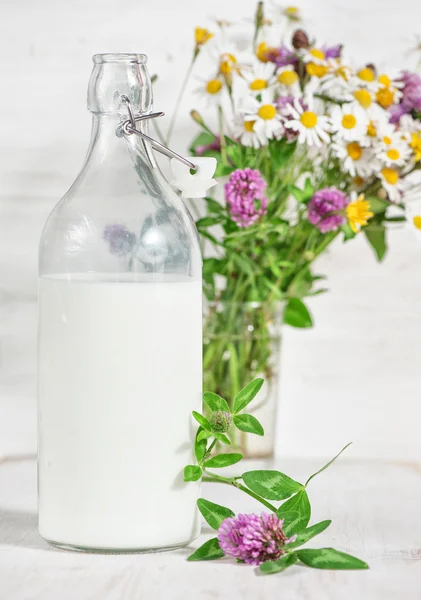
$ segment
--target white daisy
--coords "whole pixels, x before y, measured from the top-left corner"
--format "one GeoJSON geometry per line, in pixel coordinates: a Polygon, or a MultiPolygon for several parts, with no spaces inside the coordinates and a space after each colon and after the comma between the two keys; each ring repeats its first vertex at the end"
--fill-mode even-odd
{"type": "Polygon", "coordinates": [[[299,77],[295,70],[290,66],[286,66],[278,69],[276,73],[276,86],[279,91],[280,95],[290,95],[295,97],[301,95],[301,93],[299,81],[299,77]]]}
{"type": "Polygon", "coordinates": [[[391,202],[399,202],[401,199],[404,189],[405,189],[404,182],[400,179],[398,171],[395,168],[386,166],[381,169],[379,176],[382,183],[382,186],[387,193],[389,198],[391,202]]]}
{"type": "Polygon", "coordinates": [[[243,146],[252,147],[256,149],[267,144],[267,137],[258,133],[255,129],[256,121],[250,120],[245,120],[244,116],[238,114],[234,119],[233,136],[240,141],[243,146]]]}
{"type": "Polygon", "coordinates": [[[320,90],[334,100],[339,100],[352,101],[353,99],[352,92],[349,83],[352,76],[352,69],[345,64],[335,59],[329,60],[329,66],[327,74],[320,79],[320,90]]]}
{"type": "Polygon", "coordinates": [[[364,178],[370,177],[374,173],[378,171],[379,165],[370,149],[363,147],[361,143],[355,141],[351,142],[339,141],[332,144],[332,149],[334,153],[343,163],[343,170],[354,177],[356,176],[364,178]]]}
{"type": "Polygon", "coordinates": [[[393,104],[397,104],[403,96],[402,91],[398,88],[402,87],[402,82],[393,81],[388,75],[380,75],[377,81],[379,86],[376,92],[376,102],[385,109],[389,109],[393,104]]]}
{"type": "Polygon", "coordinates": [[[405,141],[401,139],[397,140],[396,139],[390,142],[392,143],[386,145],[382,144],[378,150],[377,155],[380,161],[387,166],[403,166],[407,161],[411,153],[411,151],[408,145],[405,141]]]}
{"type": "Polygon", "coordinates": [[[273,97],[268,90],[263,90],[260,100],[251,96],[245,100],[243,105],[244,115],[244,120],[254,122],[254,129],[261,143],[265,142],[269,139],[282,137],[284,129],[281,120],[281,115],[278,113],[276,104],[273,101],[273,97]]]}
{"type": "Polygon", "coordinates": [[[331,115],[332,130],[337,138],[347,141],[361,141],[366,133],[369,120],[367,115],[363,108],[358,103],[354,102],[355,103],[348,103],[341,106],[335,105],[332,110],[331,115]]]}
{"type": "Polygon", "coordinates": [[[321,146],[323,142],[327,143],[331,140],[328,134],[330,123],[328,116],[317,114],[313,109],[311,98],[305,102],[309,105],[305,111],[299,100],[295,98],[293,105],[289,105],[290,114],[292,115],[292,119],[284,123],[285,127],[298,132],[298,143],[306,143],[310,146],[312,145],[321,146]]]}
{"type": "Polygon", "coordinates": [[[270,63],[255,62],[249,71],[243,67],[241,74],[247,85],[249,93],[256,94],[262,93],[262,90],[270,88],[276,81],[274,76],[275,68],[274,63],[268,62],[270,63]]]}
{"type": "Polygon", "coordinates": [[[307,49],[303,49],[299,52],[304,63],[313,63],[319,65],[327,66],[328,64],[324,50],[320,48],[315,47],[307,49]]]}
{"type": "Polygon", "coordinates": [[[349,82],[351,88],[355,90],[363,88],[375,93],[381,86],[376,77],[374,70],[368,66],[367,66],[360,69],[354,73],[349,82]]]}
{"type": "Polygon", "coordinates": [[[210,79],[202,81],[200,86],[193,91],[203,98],[208,106],[214,106],[220,105],[223,99],[224,91],[224,87],[223,83],[220,78],[210,78],[210,79]]]}

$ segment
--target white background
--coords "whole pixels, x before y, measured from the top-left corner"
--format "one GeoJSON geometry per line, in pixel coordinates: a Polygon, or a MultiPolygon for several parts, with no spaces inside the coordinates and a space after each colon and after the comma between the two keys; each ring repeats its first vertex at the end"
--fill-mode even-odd
{"type": "MultiPolygon", "coordinates": [[[[148,54],[150,72],[160,75],[155,90],[155,107],[170,114],[191,55],[193,28],[213,16],[231,19],[253,14],[255,3],[251,0],[216,0],[212,2],[180,0],[69,0],[60,3],[55,0],[2,0],[0,20],[1,93],[0,132],[0,452],[32,452],[35,448],[36,299],[37,289],[37,243],[48,213],[74,179],[84,157],[90,133],[90,117],[85,106],[86,88],[91,68],[91,55],[97,52],[142,52],[148,54]]],[[[279,418],[278,454],[327,456],[350,440],[355,441],[352,456],[420,459],[421,379],[421,240],[404,229],[390,232],[390,249],[383,266],[379,266],[362,238],[347,246],[338,245],[318,263],[318,272],[328,275],[329,293],[310,302],[317,326],[312,331],[285,330],[282,370],[283,376],[279,418]]],[[[322,41],[345,43],[348,56],[363,62],[377,61],[381,65],[414,67],[416,57],[407,54],[421,30],[421,3],[416,0],[305,0],[299,4],[307,18],[307,28],[322,41]]],[[[195,131],[187,112],[198,103],[188,96],[183,104],[172,146],[183,153],[195,131]]]]}

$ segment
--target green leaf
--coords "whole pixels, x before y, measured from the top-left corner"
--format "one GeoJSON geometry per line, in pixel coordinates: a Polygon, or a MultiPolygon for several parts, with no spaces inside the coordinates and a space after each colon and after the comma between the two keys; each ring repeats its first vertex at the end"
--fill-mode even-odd
{"type": "Polygon", "coordinates": [[[375,197],[366,197],[366,199],[369,203],[370,210],[375,214],[380,214],[385,212],[390,205],[391,204],[389,201],[375,197]]]}
{"type": "Polygon", "coordinates": [[[201,132],[193,141],[189,149],[191,154],[195,154],[196,152],[196,148],[200,146],[206,146],[212,143],[216,140],[215,136],[209,133],[203,132],[201,132]]]}
{"type": "Polygon", "coordinates": [[[196,221],[196,225],[197,229],[205,228],[213,226],[219,224],[221,220],[220,216],[213,217],[209,216],[206,216],[196,221]]]}
{"type": "Polygon", "coordinates": [[[231,412],[228,404],[225,399],[218,395],[212,392],[205,392],[203,396],[204,401],[213,412],[218,411],[231,412]]]}
{"type": "Polygon", "coordinates": [[[256,470],[247,472],[242,475],[242,479],[249,489],[266,499],[271,500],[284,500],[290,497],[295,493],[303,490],[303,485],[292,479],[283,473],[275,470],[256,470]]]}
{"type": "Polygon", "coordinates": [[[311,315],[308,310],[302,301],[297,298],[291,298],[288,302],[285,309],[284,314],[284,323],[299,328],[308,328],[313,326],[311,315]]]}
{"type": "Polygon", "coordinates": [[[231,441],[229,439],[225,434],[216,432],[213,432],[213,437],[220,441],[221,442],[227,445],[231,445],[231,441]]]}
{"type": "Polygon", "coordinates": [[[192,411],[192,414],[196,421],[207,431],[211,431],[211,426],[208,420],[204,416],[199,413],[195,411],[192,411]]]}
{"type": "Polygon", "coordinates": [[[260,390],[264,382],[263,378],[257,378],[251,382],[240,391],[236,396],[234,400],[234,413],[238,413],[242,410],[253,400],[260,390]]]}
{"type": "Polygon", "coordinates": [[[233,419],[235,426],[240,430],[246,432],[251,433],[262,436],[264,435],[264,430],[262,426],[257,419],[253,416],[249,414],[240,414],[234,416],[233,419]]]}
{"type": "Polygon", "coordinates": [[[305,487],[307,487],[308,483],[317,475],[321,473],[325,470],[352,444],[352,441],[345,446],[341,450],[338,454],[327,463],[324,466],[309,477],[305,484],[305,487]]]}
{"type": "Polygon", "coordinates": [[[311,539],[317,535],[318,535],[328,528],[331,523],[331,520],[325,520],[309,527],[299,532],[295,541],[287,545],[289,549],[298,547],[306,543],[311,539]]]}
{"type": "Polygon", "coordinates": [[[203,430],[199,432],[197,436],[197,441],[199,442],[203,440],[206,440],[213,436],[213,433],[210,431],[203,430]]]}
{"type": "Polygon", "coordinates": [[[351,239],[355,238],[356,234],[352,229],[348,222],[345,222],[341,227],[342,232],[343,230],[344,236],[344,240],[345,242],[351,239]]]}
{"type": "Polygon", "coordinates": [[[212,198],[208,197],[207,196],[204,200],[206,201],[207,209],[209,213],[220,214],[224,212],[224,207],[218,202],[212,198]]]}
{"type": "Polygon", "coordinates": [[[310,178],[307,178],[305,182],[304,189],[302,189],[292,185],[288,187],[288,190],[294,197],[299,203],[307,203],[311,199],[315,192],[314,186],[312,184],[310,178]]]}
{"type": "Polygon", "coordinates": [[[302,490],[281,505],[278,509],[276,513],[278,517],[284,519],[284,524],[283,529],[286,535],[290,536],[303,530],[308,525],[311,514],[311,508],[307,493],[303,488],[302,490]]]}
{"type": "Polygon", "coordinates": [[[348,554],[336,550],[332,548],[322,548],[320,549],[306,549],[300,550],[295,553],[301,562],[308,566],[313,568],[324,569],[346,570],[361,569],[367,569],[369,568],[368,564],[361,560],[348,554]]]}
{"type": "Polygon", "coordinates": [[[199,466],[195,465],[189,465],[184,468],[184,480],[185,482],[192,481],[196,481],[200,479],[202,475],[202,470],[199,466]]]}
{"type": "Polygon", "coordinates": [[[223,468],[235,464],[240,461],[244,457],[240,454],[236,453],[228,453],[224,454],[219,454],[207,460],[204,464],[205,467],[210,468],[223,468]]]}
{"type": "Polygon", "coordinates": [[[378,261],[381,261],[385,255],[387,250],[386,235],[386,231],[384,225],[380,224],[373,224],[363,228],[363,230],[368,241],[375,253],[378,261]]]}
{"type": "Polygon", "coordinates": [[[196,435],[195,442],[195,452],[196,460],[200,463],[202,460],[205,454],[207,446],[207,442],[205,438],[200,440],[198,439],[199,435],[202,431],[204,431],[202,427],[199,427],[199,428],[196,435]]]}
{"type": "Polygon", "coordinates": [[[188,557],[188,561],[213,560],[221,558],[225,556],[223,552],[220,548],[217,538],[212,538],[206,542],[200,547],[192,554],[188,557]]]}
{"type": "Polygon", "coordinates": [[[209,526],[216,530],[218,530],[222,522],[227,518],[235,516],[235,513],[228,508],[214,503],[200,497],[197,501],[197,505],[201,513],[209,526]]]}
{"type": "Polygon", "coordinates": [[[274,574],[283,571],[290,566],[297,562],[298,558],[295,554],[288,554],[283,556],[279,559],[275,561],[267,561],[260,565],[260,571],[266,574],[274,574]]]}

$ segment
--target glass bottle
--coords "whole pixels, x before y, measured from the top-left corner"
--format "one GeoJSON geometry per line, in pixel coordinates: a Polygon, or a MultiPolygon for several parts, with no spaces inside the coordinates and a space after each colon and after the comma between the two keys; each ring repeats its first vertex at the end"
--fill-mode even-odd
{"type": "Polygon", "coordinates": [[[199,521],[195,505],[200,485],[183,481],[183,467],[193,461],[191,411],[201,408],[201,256],[197,233],[188,210],[158,169],[149,145],[136,135],[121,136],[119,126],[129,117],[122,96],[128,96],[135,115],[152,111],[152,91],[144,54],[106,54],[93,56],[94,65],[88,88],[88,107],[94,117],[88,154],[79,176],[48,218],[39,244],[39,535],[55,545],[81,550],[130,551],[170,548],[185,545],[199,534],[199,521]]]}

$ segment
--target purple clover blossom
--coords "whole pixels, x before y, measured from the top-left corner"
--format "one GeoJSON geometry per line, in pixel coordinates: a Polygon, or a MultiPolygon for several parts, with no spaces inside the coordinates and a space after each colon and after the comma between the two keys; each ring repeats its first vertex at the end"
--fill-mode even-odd
{"type": "Polygon", "coordinates": [[[225,185],[225,195],[231,217],[239,227],[248,227],[255,223],[260,217],[266,214],[268,201],[264,194],[267,185],[259,170],[254,170],[249,167],[244,169],[238,169],[231,174],[228,181],[225,185]]]}
{"type": "Polygon", "coordinates": [[[108,225],[104,228],[103,239],[108,242],[110,252],[118,256],[123,256],[131,252],[136,242],[136,235],[132,232],[128,230],[125,226],[117,224],[108,225]]]}
{"type": "Polygon", "coordinates": [[[278,68],[290,65],[296,65],[298,62],[298,58],[294,51],[290,49],[284,45],[282,45],[278,48],[268,50],[267,54],[267,58],[269,62],[275,63],[277,68],[278,68]]]}
{"type": "Polygon", "coordinates": [[[334,46],[323,46],[322,49],[325,55],[326,60],[327,59],[335,59],[340,58],[343,46],[340,44],[338,44],[334,46]]]}
{"type": "Polygon", "coordinates": [[[421,111],[421,78],[418,74],[407,71],[403,71],[401,77],[397,80],[404,84],[402,90],[403,96],[400,104],[391,106],[389,110],[391,114],[390,122],[393,124],[397,124],[402,116],[409,113],[413,110],[421,111]]]}
{"type": "Polygon", "coordinates": [[[322,189],[315,193],[308,205],[308,221],[317,228],[321,233],[325,233],[336,230],[347,221],[345,216],[336,213],[345,209],[349,202],[348,196],[343,192],[334,187],[322,189]]]}
{"type": "Polygon", "coordinates": [[[280,519],[274,514],[262,513],[261,515],[253,514],[241,514],[224,520],[218,529],[218,540],[221,550],[226,554],[251,565],[259,565],[268,560],[276,560],[285,554],[284,545],[295,540],[296,535],[288,539],[282,529],[284,521],[280,519]]]}
{"type": "Polygon", "coordinates": [[[207,151],[211,151],[214,150],[219,152],[221,149],[220,141],[220,137],[218,134],[213,141],[209,144],[196,147],[195,152],[196,156],[201,156],[205,154],[207,151]]]}

